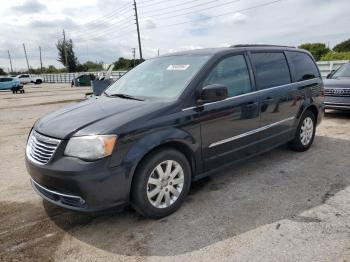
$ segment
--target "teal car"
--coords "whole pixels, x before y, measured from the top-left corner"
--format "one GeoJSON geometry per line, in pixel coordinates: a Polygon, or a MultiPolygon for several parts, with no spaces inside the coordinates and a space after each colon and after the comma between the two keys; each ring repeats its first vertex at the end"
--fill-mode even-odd
{"type": "Polygon", "coordinates": [[[19,79],[18,79],[14,77],[0,77],[0,90],[6,90],[16,88],[21,86],[19,79]]]}

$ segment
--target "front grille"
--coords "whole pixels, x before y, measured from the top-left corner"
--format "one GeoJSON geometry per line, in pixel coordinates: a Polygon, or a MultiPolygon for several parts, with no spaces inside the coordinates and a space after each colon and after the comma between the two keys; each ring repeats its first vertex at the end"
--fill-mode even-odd
{"type": "Polygon", "coordinates": [[[350,88],[326,88],[325,91],[325,95],[328,96],[341,96],[339,97],[344,96],[349,97],[350,95],[350,88]]]}
{"type": "Polygon", "coordinates": [[[61,141],[61,140],[56,139],[45,136],[40,134],[33,130],[30,135],[28,139],[26,150],[26,154],[29,159],[34,162],[38,164],[43,165],[49,162],[56,150],[61,141]]]}

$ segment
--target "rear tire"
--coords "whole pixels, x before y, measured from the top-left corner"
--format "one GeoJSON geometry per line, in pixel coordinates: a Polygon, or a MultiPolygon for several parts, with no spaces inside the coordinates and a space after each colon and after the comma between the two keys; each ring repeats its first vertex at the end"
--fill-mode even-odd
{"type": "Polygon", "coordinates": [[[315,135],[316,129],[316,123],[315,116],[311,111],[307,110],[302,116],[301,118],[293,140],[289,142],[289,146],[292,150],[300,152],[303,152],[309,149],[313,143],[315,135]]]}
{"type": "Polygon", "coordinates": [[[185,156],[178,151],[171,149],[165,149],[155,152],[143,159],[136,171],[132,186],[131,199],[132,206],[141,214],[146,217],[156,219],[162,218],[169,215],[179,209],[188,193],[191,182],[191,168],[185,156]]]}
{"type": "Polygon", "coordinates": [[[39,79],[37,80],[36,80],[35,84],[41,84],[42,82],[43,81],[39,79]]]}

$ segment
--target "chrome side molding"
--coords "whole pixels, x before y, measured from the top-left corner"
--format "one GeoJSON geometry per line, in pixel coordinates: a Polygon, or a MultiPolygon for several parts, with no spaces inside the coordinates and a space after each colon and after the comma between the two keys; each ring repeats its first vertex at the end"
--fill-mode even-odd
{"type": "Polygon", "coordinates": [[[210,148],[227,143],[244,137],[257,133],[270,128],[292,120],[296,118],[293,116],[271,124],[261,127],[257,129],[252,130],[245,133],[222,140],[215,142],[209,145],[209,149],[210,148]]]}

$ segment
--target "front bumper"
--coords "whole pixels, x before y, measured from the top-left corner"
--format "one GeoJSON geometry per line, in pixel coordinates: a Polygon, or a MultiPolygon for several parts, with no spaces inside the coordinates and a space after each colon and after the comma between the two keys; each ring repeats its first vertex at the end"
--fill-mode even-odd
{"type": "Polygon", "coordinates": [[[325,102],[324,102],[326,110],[327,109],[335,109],[346,110],[350,110],[350,97],[348,96],[325,96],[325,102]]]}
{"type": "Polygon", "coordinates": [[[26,157],[26,166],[31,178],[31,182],[34,189],[40,196],[52,203],[65,208],[81,211],[95,211],[107,209],[118,206],[121,206],[128,203],[130,190],[130,181],[126,169],[121,166],[115,167],[109,167],[109,163],[108,158],[92,162],[87,162],[77,159],[63,156],[45,165],[39,165],[33,162],[26,157]]]}
{"type": "Polygon", "coordinates": [[[325,108],[328,109],[344,110],[350,110],[350,102],[349,104],[333,103],[325,103],[325,108]]]}

